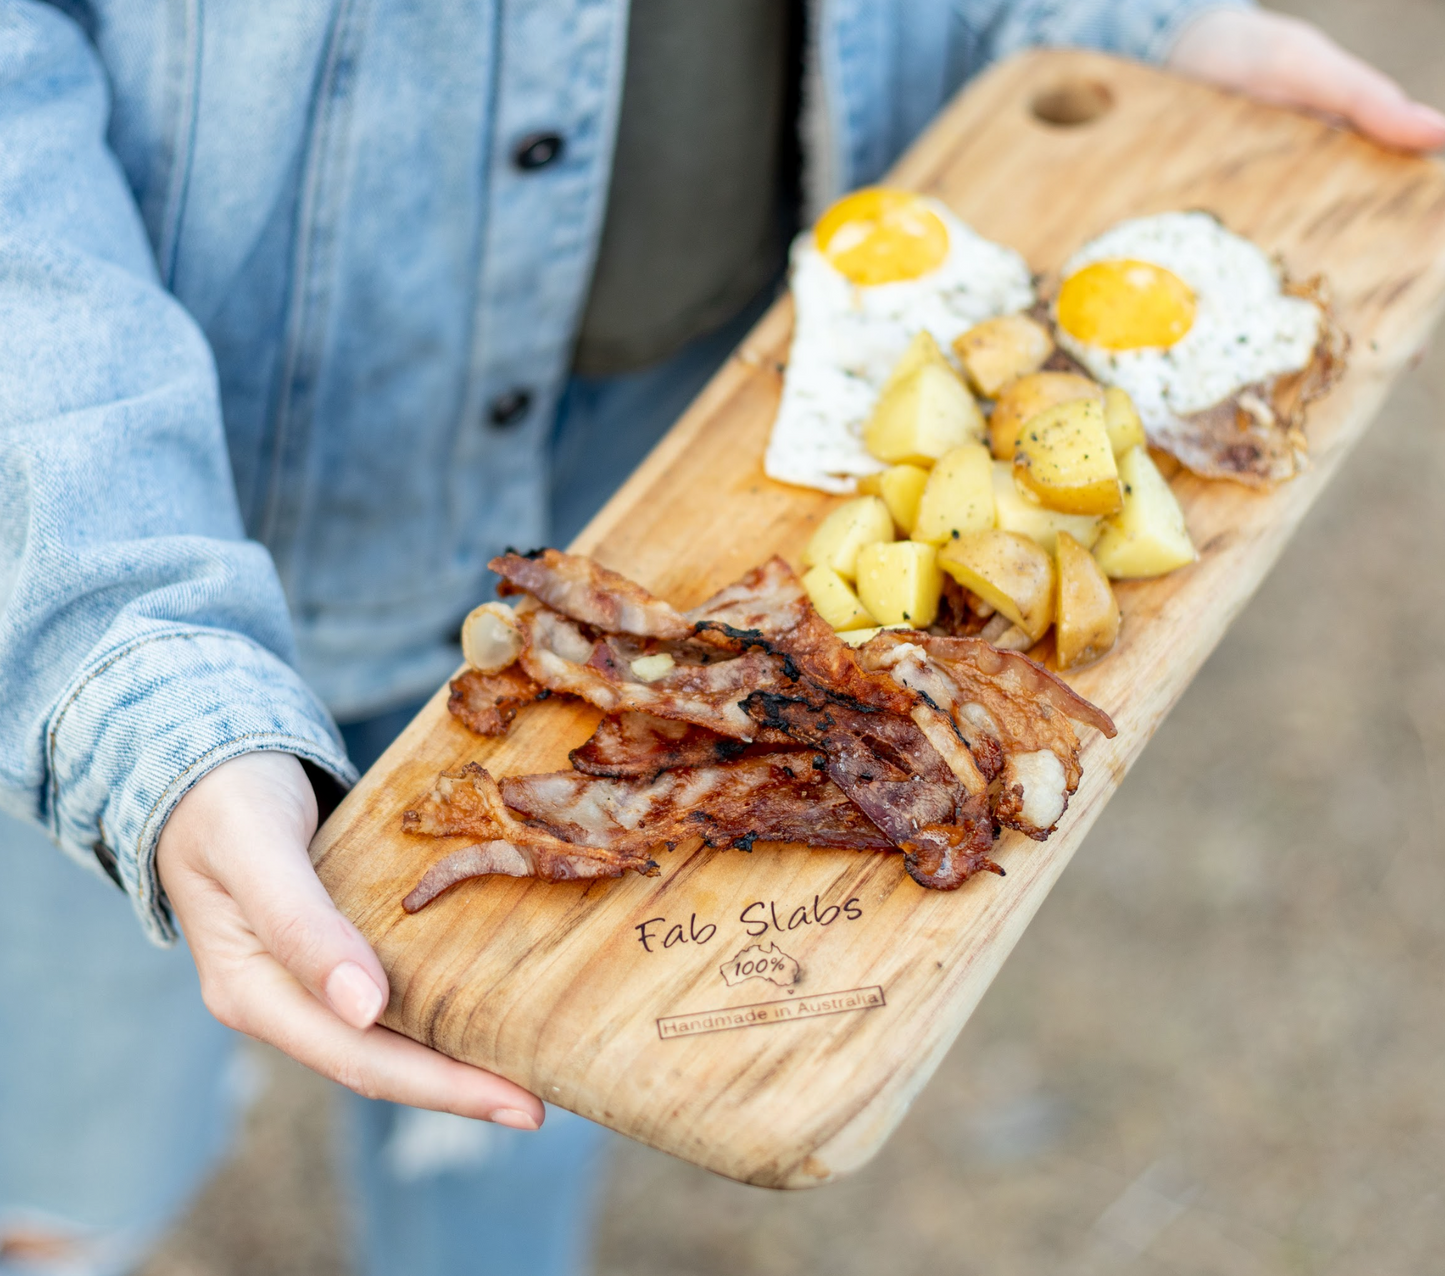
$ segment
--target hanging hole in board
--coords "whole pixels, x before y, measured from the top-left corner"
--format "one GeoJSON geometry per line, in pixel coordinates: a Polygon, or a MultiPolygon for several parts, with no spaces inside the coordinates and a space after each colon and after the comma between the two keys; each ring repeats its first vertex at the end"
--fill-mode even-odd
{"type": "Polygon", "coordinates": [[[1042,122],[1058,127],[1071,127],[1090,123],[1106,113],[1113,106],[1113,95],[1103,83],[1093,80],[1075,79],[1060,82],[1037,93],[1030,104],[1031,113],[1042,122]]]}

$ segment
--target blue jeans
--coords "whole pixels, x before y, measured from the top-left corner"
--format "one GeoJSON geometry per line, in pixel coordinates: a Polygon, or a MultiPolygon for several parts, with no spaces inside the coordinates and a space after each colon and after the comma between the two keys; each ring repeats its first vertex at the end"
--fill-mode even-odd
{"type": "MultiPolygon", "coordinates": [[[[13,1229],[71,1236],[79,1257],[64,1276],[117,1276],[138,1264],[189,1202],[230,1146],[238,1112],[237,1038],[204,1010],[194,969],[183,946],[167,952],[147,943],[123,894],[67,861],[41,833],[0,816],[0,850],[8,888],[0,894],[0,1238],[13,1229]]],[[[570,1276],[585,1270],[607,1132],[565,1111],[550,1108],[542,1131],[533,1134],[365,1099],[337,1089],[341,1097],[338,1169],[347,1195],[357,1269],[367,1276],[570,1276]]],[[[412,708],[343,730],[355,761],[364,768],[414,712],[412,708]]],[[[0,1258],[0,1276],[34,1276],[39,1269],[0,1258]]]]}
{"type": "MultiPolygon", "coordinates": [[[[66,1276],[113,1276],[135,1266],[185,1207],[230,1145],[237,1117],[236,1037],[208,1016],[185,947],[163,952],[144,940],[127,899],[109,883],[80,870],[33,828],[0,816],[0,852],[8,888],[0,894],[0,1229],[25,1228],[74,1235],[84,1256],[66,1276]]],[[[356,1266],[366,1276],[570,1276],[585,1270],[607,1139],[605,1130],[554,1108],[540,1133],[525,1133],[343,1094],[338,1166],[350,1201],[356,1266]]],[[[555,434],[554,544],[569,541],[689,402],[760,312],[763,298],[725,329],[696,341],[660,367],[614,378],[574,378],[564,399],[555,434]]],[[[416,705],[342,728],[349,754],[360,770],[367,768],[414,714],[416,705]]],[[[0,1259],[0,1276],[37,1271],[0,1259]]]]}

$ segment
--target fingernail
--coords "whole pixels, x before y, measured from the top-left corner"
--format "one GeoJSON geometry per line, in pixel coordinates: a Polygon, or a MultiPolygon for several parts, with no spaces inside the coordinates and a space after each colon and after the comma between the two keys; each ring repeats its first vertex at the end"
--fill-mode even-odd
{"type": "Polygon", "coordinates": [[[374,1022],[384,1007],[384,995],[370,975],[355,962],[343,961],[332,971],[326,982],[325,991],[327,1000],[334,1012],[351,1026],[360,1029],[368,1027],[374,1022]]]}
{"type": "Polygon", "coordinates": [[[540,1128],[538,1122],[529,1114],[520,1110],[508,1108],[501,1108],[492,1112],[489,1119],[494,1123],[520,1130],[535,1131],[540,1128]]]}

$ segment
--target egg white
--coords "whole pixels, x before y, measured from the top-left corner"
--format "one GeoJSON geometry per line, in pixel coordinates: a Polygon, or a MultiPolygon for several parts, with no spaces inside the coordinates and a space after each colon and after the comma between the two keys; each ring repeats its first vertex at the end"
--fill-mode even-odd
{"type": "Polygon", "coordinates": [[[834,492],[854,491],[857,478],[885,468],[862,444],[862,430],[893,367],[917,332],[927,329],[946,352],[955,338],[986,317],[1028,309],[1034,299],[1030,270],[1021,255],[977,234],[937,200],[923,200],[948,230],[948,253],[937,268],[914,279],[871,286],[856,285],[833,266],[819,250],[811,230],[799,235],[792,246],[790,283],[795,309],[794,330],[780,406],[765,459],[765,471],[773,479],[834,492]]]}
{"type": "Polygon", "coordinates": [[[1283,294],[1279,267],[1256,245],[1226,229],[1216,218],[1204,212],[1173,212],[1121,222],[1076,252],[1063,266],[1062,279],[1099,260],[1126,258],[1152,263],[1176,274],[1195,294],[1196,312],[1192,328],[1172,347],[1114,351],[1087,344],[1056,325],[1058,343],[1100,382],[1121,387],[1131,396],[1147,429],[1161,429],[1179,417],[1212,407],[1243,388],[1304,367],[1310,360],[1320,335],[1322,315],[1313,302],[1283,294]]]}

